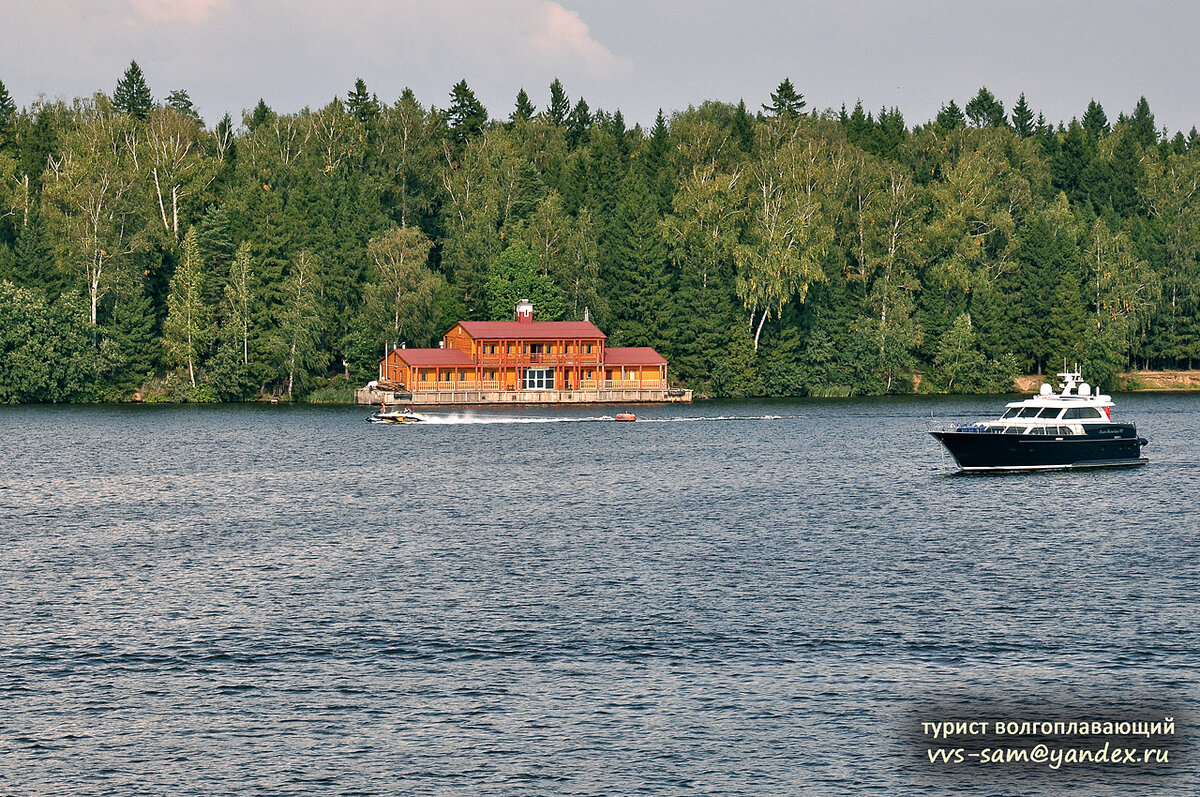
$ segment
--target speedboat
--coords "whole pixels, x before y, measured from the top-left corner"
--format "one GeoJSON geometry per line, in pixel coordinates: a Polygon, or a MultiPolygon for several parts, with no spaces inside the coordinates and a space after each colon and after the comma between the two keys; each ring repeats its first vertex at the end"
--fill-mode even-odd
{"type": "Polygon", "coordinates": [[[402,410],[389,410],[383,408],[366,419],[369,423],[388,424],[412,424],[425,422],[429,419],[424,415],[413,412],[409,407],[402,410]]]}
{"type": "Polygon", "coordinates": [[[1060,392],[1056,393],[1050,384],[1042,384],[1038,396],[1008,403],[1000,419],[929,431],[950,453],[963,471],[1002,471],[1143,465],[1149,461],[1140,452],[1149,440],[1138,436],[1135,424],[1114,422],[1112,416],[1113,401],[1110,396],[1094,393],[1077,368],[1060,374],[1060,392]]]}

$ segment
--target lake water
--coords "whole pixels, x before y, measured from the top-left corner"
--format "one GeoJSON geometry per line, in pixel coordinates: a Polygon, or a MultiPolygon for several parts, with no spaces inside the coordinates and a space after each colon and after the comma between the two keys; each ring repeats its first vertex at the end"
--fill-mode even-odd
{"type": "Polygon", "coordinates": [[[637,424],[595,422],[612,408],[476,410],[431,426],[369,426],[366,407],[25,407],[0,409],[0,788],[2,794],[1039,794],[1182,794],[1200,791],[1194,737],[1200,667],[1199,396],[1119,396],[1115,418],[1137,420],[1152,463],[1143,468],[961,477],[925,430],[928,419],[994,417],[1004,399],[889,399],[639,407],[637,424]],[[1164,718],[1176,723],[1169,766],[930,765],[921,721],[1164,718]]]}

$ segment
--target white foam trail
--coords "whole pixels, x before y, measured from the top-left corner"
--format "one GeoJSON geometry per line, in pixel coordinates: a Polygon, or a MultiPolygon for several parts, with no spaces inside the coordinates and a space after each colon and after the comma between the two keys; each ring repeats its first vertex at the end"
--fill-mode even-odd
{"type": "Polygon", "coordinates": [[[448,415],[425,415],[425,420],[422,425],[457,425],[480,424],[535,424],[581,422],[610,421],[615,419],[611,416],[581,417],[511,417],[479,415],[468,413],[456,413],[448,415]]]}
{"type": "MultiPolygon", "coordinates": [[[[421,413],[425,419],[420,425],[468,425],[491,424],[534,424],[600,422],[615,422],[615,417],[610,415],[575,417],[512,417],[484,415],[466,412],[441,415],[421,413]]],[[[639,419],[636,423],[670,423],[732,421],[776,420],[784,417],[779,415],[765,415],[761,416],[705,416],[650,418],[639,419]]]]}
{"type": "Polygon", "coordinates": [[[775,420],[780,419],[785,416],[775,415],[766,415],[762,416],[701,416],[691,417],[657,418],[639,419],[638,423],[665,423],[717,421],[744,421],[767,420],[775,420]]]}

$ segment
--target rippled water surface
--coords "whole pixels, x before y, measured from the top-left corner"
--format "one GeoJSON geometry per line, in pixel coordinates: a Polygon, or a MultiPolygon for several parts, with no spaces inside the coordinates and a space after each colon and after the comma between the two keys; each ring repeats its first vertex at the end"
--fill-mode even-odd
{"type": "Polygon", "coordinates": [[[927,420],[995,415],[1003,399],[842,401],[641,407],[633,425],[602,421],[612,409],[511,409],[439,414],[449,422],[426,426],[369,426],[364,408],[5,408],[0,421],[0,794],[1103,794],[1187,794],[1200,790],[1193,748],[1200,652],[1199,396],[1120,396],[1117,417],[1137,420],[1152,463],[1139,469],[964,477],[947,474],[949,461],[925,431],[927,420]],[[1180,743],[1168,768],[1100,772],[1036,767],[931,766],[912,732],[922,719],[1152,712],[1175,717],[1180,743]]]}

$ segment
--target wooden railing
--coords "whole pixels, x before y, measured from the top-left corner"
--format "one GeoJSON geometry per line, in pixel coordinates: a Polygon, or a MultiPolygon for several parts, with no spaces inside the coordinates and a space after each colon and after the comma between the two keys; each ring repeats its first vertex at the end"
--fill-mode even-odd
{"type": "Polygon", "coordinates": [[[479,355],[479,362],[484,365],[560,365],[600,367],[601,361],[598,351],[590,354],[584,353],[518,353],[510,354],[500,353],[479,355]]]}
{"type": "Polygon", "coordinates": [[[656,389],[666,387],[666,382],[655,377],[651,378],[644,378],[639,380],[633,377],[629,377],[624,380],[617,379],[609,380],[603,380],[600,385],[605,389],[634,389],[639,388],[656,389]]]}

